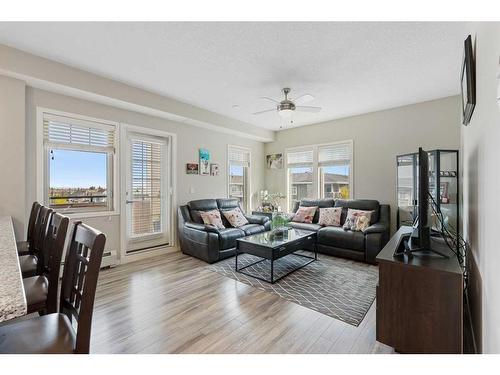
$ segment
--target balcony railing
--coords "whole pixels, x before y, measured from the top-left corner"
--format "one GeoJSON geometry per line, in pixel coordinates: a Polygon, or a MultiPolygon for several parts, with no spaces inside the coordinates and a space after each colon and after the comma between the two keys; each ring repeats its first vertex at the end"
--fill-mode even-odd
{"type": "Polygon", "coordinates": [[[51,207],[61,207],[74,208],[97,207],[106,207],[108,204],[107,199],[108,195],[72,195],[70,196],[50,196],[49,198],[51,207]]]}

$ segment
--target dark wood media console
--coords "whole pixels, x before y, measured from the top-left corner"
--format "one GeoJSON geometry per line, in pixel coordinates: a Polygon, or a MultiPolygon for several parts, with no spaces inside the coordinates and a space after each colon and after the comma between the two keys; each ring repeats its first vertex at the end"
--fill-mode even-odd
{"type": "Polygon", "coordinates": [[[450,255],[449,259],[418,252],[411,260],[402,255],[394,256],[394,251],[400,246],[405,246],[401,242],[401,237],[410,234],[413,228],[402,226],[376,257],[379,265],[379,283],[377,287],[376,332],[377,340],[394,348],[397,352],[406,353],[463,353],[463,275],[457,259],[447,246],[442,238],[432,238],[431,243],[436,249],[450,255]]]}

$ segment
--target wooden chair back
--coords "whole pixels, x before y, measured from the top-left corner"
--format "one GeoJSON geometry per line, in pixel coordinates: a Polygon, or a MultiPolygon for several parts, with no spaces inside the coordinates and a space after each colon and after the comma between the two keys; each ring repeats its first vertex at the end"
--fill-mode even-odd
{"type": "Polygon", "coordinates": [[[57,305],[58,285],[62,254],[63,254],[69,223],[69,218],[54,212],[50,216],[46,235],[44,239],[44,244],[39,254],[38,263],[40,267],[40,274],[43,274],[47,279],[49,283],[46,307],[48,313],[57,313],[57,305]]]}
{"type": "Polygon", "coordinates": [[[95,295],[99,271],[106,239],[104,234],[80,222],[76,222],[74,226],[70,244],[66,255],[62,282],[60,304],[60,313],[66,314],[71,321],[76,320],[77,324],[76,344],[75,353],[88,353],[89,351],[92,318],[95,295]]]}
{"type": "Polygon", "coordinates": [[[27,235],[27,239],[30,248],[34,246],[34,244],[35,226],[39,211],[40,211],[41,206],[38,202],[34,202],[31,210],[28,224],[27,235]]]}
{"type": "Polygon", "coordinates": [[[33,242],[33,247],[30,248],[30,253],[37,255],[42,249],[44,243],[44,239],[46,235],[46,230],[47,232],[49,218],[53,210],[45,206],[41,206],[37,218],[35,225],[34,231],[33,242]]]}

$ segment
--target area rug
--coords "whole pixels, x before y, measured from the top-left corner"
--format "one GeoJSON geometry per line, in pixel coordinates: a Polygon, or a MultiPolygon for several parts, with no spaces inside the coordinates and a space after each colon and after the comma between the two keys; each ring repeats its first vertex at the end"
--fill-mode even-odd
{"type": "MultiPolygon", "coordinates": [[[[274,284],[271,284],[235,271],[235,257],[207,266],[209,270],[268,292],[276,294],[285,299],[334,318],[338,319],[354,326],[358,326],[368,311],[375,298],[378,279],[378,268],[375,266],[320,254],[318,260],[285,277],[274,284]]],[[[308,261],[309,260],[305,258],[291,254],[274,262],[275,278],[308,261]]],[[[270,273],[270,262],[266,260],[244,270],[248,273],[257,275],[268,280],[270,273]]],[[[243,254],[238,257],[239,268],[261,259],[248,254],[243,254]]]]}

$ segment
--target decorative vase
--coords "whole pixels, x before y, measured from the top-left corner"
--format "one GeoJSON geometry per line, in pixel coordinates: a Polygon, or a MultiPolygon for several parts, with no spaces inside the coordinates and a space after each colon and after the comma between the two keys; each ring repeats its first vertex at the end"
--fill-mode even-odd
{"type": "Polygon", "coordinates": [[[288,224],[288,219],[286,215],[284,213],[275,211],[272,216],[271,228],[273,235],[277,238],[283,237],[284,232],[288,231],[287,222],[288,224]]]}

